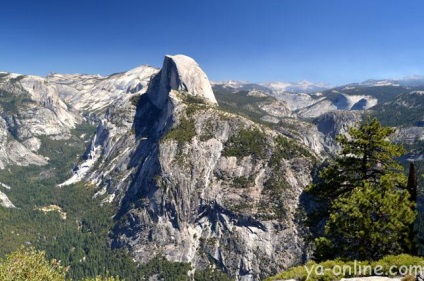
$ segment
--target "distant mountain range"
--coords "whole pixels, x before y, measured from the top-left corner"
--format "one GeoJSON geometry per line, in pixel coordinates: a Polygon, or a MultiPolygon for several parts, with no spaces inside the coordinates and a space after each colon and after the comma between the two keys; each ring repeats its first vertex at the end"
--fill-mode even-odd
{"type": "Polygon", "coordinates": [[[335,110],[360,110],[375,109],[377,105],[381,105],[392,100],[402,94],[424,89],[424,77],[420,76],[413,76],[398,79],[368,80],[358,83],[352,83],[340,86],[333,86],[323,83],[315,83],[307,81],[303,81],[295,83],[280,82],[251,83],[240,81],[229,81],[218,83],[212,83],[214,90],[232,93],[243,91],[249,92],[253,91],[272,96],[285,103],[288,108],[299,117],[308,118],[315,118],[327,112],[335,110]]]}
{"type": "Polygon", "coordinates": [[[364,87],[392,86],[415,87],[424,86],[424,76],[420,76],[410,76],[401,78],[379,79],[371,79],[361,82],[355,82],[344,85],[335,86],[324,82],[313,82],[305,80],[297,82],[290,82],[276,81],[252,83],[252,82],[232,80],[217,82],[211,82],[212,86],[217,86],[219,85],[226,88],[230,88],[240,90],[258,89],[258,87],[263,87],[263,89],[267,89],[276,93],[306,93],[310,94],[335,88],[364,87]]]}
{"type": "Polygon", "coordinates": [[[216,82],[210,83],[214,86],[220,85],[225,88],[229,88],[241,90],[258,89],[262,87],[262,89],[267,89],[274,92],[308,93],[312,93],[325,90],[332,88],[332,86],[328,84],[322,83],[315,83],[304,80],[302,81],[293,83],[289,82],[281,82],[277,81],[273,82],[251,83],[250,82],[229,80],[230,81],[216,82]]]}

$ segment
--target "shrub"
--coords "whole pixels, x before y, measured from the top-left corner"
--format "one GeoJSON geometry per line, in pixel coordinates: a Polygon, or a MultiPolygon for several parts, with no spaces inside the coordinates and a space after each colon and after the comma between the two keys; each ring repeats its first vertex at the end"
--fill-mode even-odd
{"type": "Polygon", "coordinates": [[[251,179],[249,178],[243,177],[245,176],[239,176],[241,177],[237,177],[233,178],[233,186],[239,188],[246,188],[251,183],[251,179]]]}
{"type": "Polygon", "coordinates": [[[372,262],[371,265],[374,267],[378,265],[379,265],[383,267],[384,275],[388,276],[393,274],[400,275],[403,273],[398,270],[403,266],[411,267],[414,266],[424,266],[424,259],[420,258],[421,257],[416,257],[405,254],[400,254],[402,255],[389,255],[376,262],[372,262]],[[392,271],[395,270],[394,272],[390,272],[390,267],[393,267],[392,271]]]}
{"type": "Polygon", "coordinates": [[[66,269],[60,265],[60,262],[53,260],[49,262],[46,258],[44,252],[35,250],[34,248],[27,248],[21,247],[20,249],[7,255],[5,259],[0,261],[0,280],[21,281],[38,281],[42,280],[47,281],[64,281],[65,277],[66,269]]]}
{"type": "Polygon", "coordinates": [[[166,140],[170,139],[175,140],[177,141],[179,145],[190,142],[192,138],[196,136],[196,133],[194,120],[190,119],[185,118],[187,117],[181,117],[180,122],[177,126],[173,128],[165,135],[164,139],[166,140]]]}
{"type": "Polygon", "coordinates": [[[274,276],[266,279],[265,281],[282,280],[293,279],[303,281],[327,281],[338,280],[345,278],[368,276],[375,275],[377,267],[378,265],[380,275],[392,277],[394,275],[399,276],[406,273],[406,274],[402,281],[413,281],[415,268],[421,269],[424,265],[424,259],[420,257],[416,257],[405,254],[395,256],[393,255],[386,256],[378,261],[373,262],[363,261],[352,261],[330,260],[320,263],[316,263],[313,261],[308,262],[305,266],[299,266],[293,267],[274,276]],[[412,270],[409,272],[405,272],[406,268],[412,270]],[[337,270],[333,269],[337,266],[337,270]],[[308,270],[310,274],[308,277],[308,270]]]}
{"type": "Polygon", "coordinates": [[[266,135],[258,129],[244,129],[239,131],[238,133],[231,136],[225,144],[226,145],[223,152],[223,156],[233,156],[242,158],[251,155],[257,158],[261,159],[265,158],[266,154],[266,150],[267,144],[266,139],[266,135]]]}
{"type": "Polygon", "coordinates": [[[274,140],[276,145],[275,150],[271,159],[271,166],[278,166],[283,159],[290,159],[298,157],[307,157],[315,160],[312,154],[304,147],[298,144],[294,141],[286,137],[279,135],[274,140]]]}

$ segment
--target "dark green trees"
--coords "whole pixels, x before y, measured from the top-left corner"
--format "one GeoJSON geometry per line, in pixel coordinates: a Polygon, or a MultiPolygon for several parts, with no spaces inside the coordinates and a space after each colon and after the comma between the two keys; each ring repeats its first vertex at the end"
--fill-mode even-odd
{"type": "Polygon", "coordinates": [[[409,168],[408,181],[407,185],[407,189],[410,195],[410,201],[414,203],[416,203],[418,194],[417,191],[418,186],[415,165],[413,162],[411,162],[409,168]]]}
{"type": "MultiPolygon", "coordinates": [[[[7,255],[5,259],[0,259],[0,280],[19,281],[63,281],[72,280],[66,278],[65,275],[69,268],[61,265],[60,262],[54,259],[50,261],[46,258],[45,252],[37,250],[32,247],[29,248],[21,247],[19,249],[7,255]]],[[[104,277],[99,276],[91,278],[78,279],[84,281],[120,281],[120,277],[109,277],[111,276],[104,277]]]]}
{"type": "Polygon", "coordinates": [[[326,168],[320,174],[320,182],[310,187],[309,191],[325,201],[329,207],[329,215],[326,223],[324,236],[317,240],[317,259],[344,257],[345,258],[365,260],[366,259],[375,260],[387,254],[397,254],[411,249],[410,234],[410,225],[414,222],[415,214],[406,186],[407,181],[401,166],[396,162],[395,158],[401,156],[404,151],[401,146],[391,143],[388,138],[394,131],[390,128],[384,127],[375,119],[368,119],[365,123],[349,129],[347,136],[341,135],[336,138],[341,147],[340,155],[326,168]]]}

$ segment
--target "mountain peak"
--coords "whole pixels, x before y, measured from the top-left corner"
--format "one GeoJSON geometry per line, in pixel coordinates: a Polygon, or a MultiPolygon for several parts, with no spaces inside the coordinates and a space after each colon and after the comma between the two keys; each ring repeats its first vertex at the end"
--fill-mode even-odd
{"type": "Polygon", "coordinates": [[[184,55],[166,55],[164,60],[162,69],[153,79],[153,84],[149,92],[150,101],[158,107],[162,107],[167,98],[171,90],[182,91],[189,95],[203,98],[208,104],[217,104],[212,88],[207,76],[194,59],[184,55]]]}
{"type": "Polygon", "coordinates": [[[260,85],[264,86],[276,92],[293,92],[312,93],[330,89],[332,86],[329,85],[321,82],[317,83],[311,82],[307,80],[302,80],[298,82],[284,82],[272,81],[268,82],[260,83],[260,85]]]}

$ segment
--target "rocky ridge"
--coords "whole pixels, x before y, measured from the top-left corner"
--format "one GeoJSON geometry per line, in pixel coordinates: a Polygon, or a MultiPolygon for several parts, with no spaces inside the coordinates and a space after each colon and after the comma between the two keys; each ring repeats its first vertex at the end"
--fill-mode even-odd
{"type": "Polygon", "coordinates": [[[304,146],[245,118],[223,111],[219,108],[205,74],[191,58],[180,55],[166,57],[162,69],[152,78],[146,93],[141,95],[136,105],[128,102],[116,112],[110,107],[101,123],[86,155],[86,161],[75,170],[80,171],[85,165],[89,167],[84,175],[73,179],[68,183],[87,178],[97,185],[100,193],[109,193],[108,201],[120,205],[113,241],[114,247],[127,247],[138,262],[146,262],[156,255],[161,254],[171,261],[190,262],[198,268],[204,268],[211,264],[220,268],[240,280],[256,280],[302,260],[307,247],[304,237],[306,231],[297,217],[301,212],[299,197],[303,189],[310,181],[315,156],[304,146]],[[133,120],[128,119],[134,113],[133,120]]]}
{"type": "Polygon", "coordinates": [[[63,74],[51,74],[45,79],[56,86],[59,92],[60,97],[67,103],[80,112],[97,113],[100,118],[110,105],[118,100],[128,99],[133,95],[146,90],[148,84],[152,75],[153,75],[159,70],[149,66],[144,65],[125,72],[119,73],[104,77],[99,75],[63,74]]]}
{"type": "MultiPolygon", "coordinates": [[[[43,78],[34,76],[27,76],[18,74],[1,72],[0,75],[0,170],[5,169],[12,165],[23,166],[35,165],[42,166],[49,163],[49,158],[39,153],[40,148],[43,142],[50,140],[66,140],[71,138],[71,132],[78,124],[82,122],[83,118],[64,103],[59,96],[57,87],[47,81],[43,78]]],[[[7,208],[15,208],[14,204],[10,201],[6,194],[9,187],[3,184],[1,184],[6,190],[0,193],[0,205],[7,208]]]]}
{"type": "Polygon", "coordinates": [[[170,90],[172,91],[183,92],[184,94],[203,99],[207,104],[217,104],[215,97],[208,79],[206,75],[196,62],[192,58],[182,55],[171,56],[167,55],[164,61],[163,66],[159,74],[154,77],[150,86],[148,93],[147,93],[151,102],[158,108],[162,108],[165,104],[168,98],[170,90]]]}
{"type": "Polygon", "coordinates": [[[15,208],[14,204],[10,201],[8,197],[4,193],[0,191],[0,206],[7,208],[15,208]]]}
{"type": "Polygon", "coordinates": [[[45,136],[52,139],[68,139],[70,136],[70,132],[76,125],[82,121],[82,118],[64,103],[59,97],[57,88],[41,77],[31,76],[27,76],[9,73],[0,73],[0,93],[1,99],[0,106],[1,110],[0,119],[0,169],[4,169],[8,165],[12,164],[26,166],[31,164],[38,165],[43,165],[49,161],[37,153],[41,145],[40,137],[45,136]]]}

